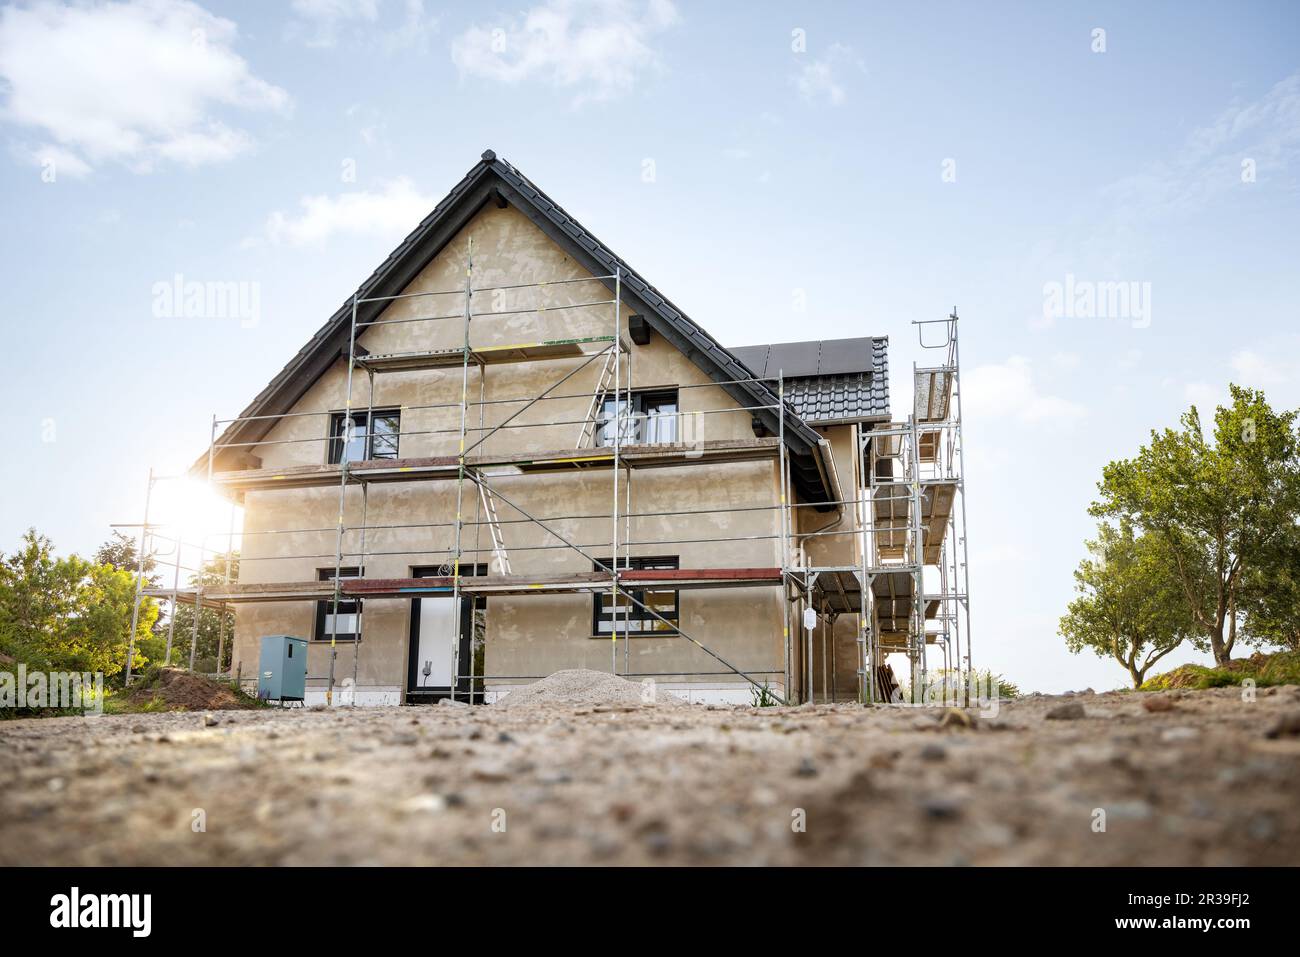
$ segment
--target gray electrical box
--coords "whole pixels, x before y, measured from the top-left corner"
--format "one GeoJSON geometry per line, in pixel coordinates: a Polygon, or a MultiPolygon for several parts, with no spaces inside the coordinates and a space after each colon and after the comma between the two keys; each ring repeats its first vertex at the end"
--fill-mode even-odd
{"type": "Polygon", "coordinates": [[[265,700],[287,701],[304,699],[307,670],[307,640],[286,635],[262,636],[259,664],[258,685],[258,697],[265,700]]]}

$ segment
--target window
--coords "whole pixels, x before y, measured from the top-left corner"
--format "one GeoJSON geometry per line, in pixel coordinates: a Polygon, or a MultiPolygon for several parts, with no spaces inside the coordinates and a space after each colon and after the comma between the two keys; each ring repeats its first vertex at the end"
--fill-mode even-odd
{"type": "MultiPolygon", "coordinates": [[[[657,618],[640,605],[629,601],[621,594],[616,599],[607,591],[597,592],[593,597],[593,637],[610,636],[616,627],[620,635],[626,631],[633,635],[672,635],[678,633],[678,590],[649,590],[626,587],[633,598],[656,612],[671,625],[657,618]]],[[[633,557],[629,566],[625,559],[619,558],[618,568],[647,569],[678,569],[680,560],[675,557],[633,557]]],[[[601,570],[601,566],[595,565],[595,570],[601,570]]]]}
{"type": "MultiPolygon", "coordinates": [[[[635,392],[630,397],[621,393],[617,403],[624,411],[620,444],[675,443],[678,439],[678,392],[674,389],[635,392]]],[[[614,424],[616,400],[613,396],[606,396],[602,401],[597,431],[596,445],[610,448],[614,443],[614,424]]]]}
{"type": "Polygon", "coordinates": [[[394,410],[356,411],[352,413],[353,427],[349,435],[346,427],[348,422],[347,413],[332,413],[330,427],[329,464],[339,464],[343,461],[354,462],[369,459],[397,459],[400,428],[400,411],[394,410]]]}
{"type": "MultiPolygon", "coordinates": [[[[346,599],[339,597],[337,616],[334,612],[334,602],[332,597],[317,602],[316,622],[314,640],[327,641],[333,637],[340,641],[355,641],[358,636],[363,603],[358,599],[346,599]]],[[[340,579],[361,578],[361,570],[356,567],[343,567],[340,571],[340,579]]],[[[330,567],[318,569],[318,581],[333,582],[336,569],[330,567]]]]}

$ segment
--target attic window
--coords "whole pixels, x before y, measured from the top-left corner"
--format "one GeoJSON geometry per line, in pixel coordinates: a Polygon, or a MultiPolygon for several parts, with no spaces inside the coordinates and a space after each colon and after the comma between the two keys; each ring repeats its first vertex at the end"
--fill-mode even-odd
{"type": "Polygon", "coordinates": [[[348,417],[346,412],[332,413],[330,423],[329,464],[339,464],[343,461],[353,462],[375,459],[392,460],[398,458],[400,427],[400,411],[396,409],[361,411],[352,413],[352,428],[348,428],[348,417]]]}
{"type": "Polygon", "coordinates": [[[628,397],[622,393],[618,403],[613,396],[605,396],[602,401],[596,443],[599,447],[612,447],[614,443],[614,424],[616,403],[624,409],[620,444],[641,444],[674,443],[678,441],[678,391],[674,389],[635,391],[628,397]]]}

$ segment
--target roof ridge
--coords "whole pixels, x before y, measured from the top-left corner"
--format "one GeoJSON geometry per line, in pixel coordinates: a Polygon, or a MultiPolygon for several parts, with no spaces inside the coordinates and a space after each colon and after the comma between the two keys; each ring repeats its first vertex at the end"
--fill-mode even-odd
{"type": "MultiPolygon", "coordinates": [[[[349,329],[355,300],[372,299],[365,307],[368,316],[383,308],[374,304],[375,292],[390,284],[399,290],[454,239],[478,210],[493,198],[513,204],[579,264],[597,277],[619,271],[627,306],[645,312],[652,326],[744,406],[753,406],[755,418],[775,434],[777,427],[776,393],[739,359],[514,166],[491,150],[484,150],[479,161],[370,274],[225,431],[218,442],[228,443],[234,435],[251,437],[264,424],[254,441],[264,435],[276,415],[288,410],[338,357],[338,339],[349,329]],[[249,422],[248,417],[270,411],[267,421],[249,422]]],[[[784,435],[796,457],[816,456],[822,437],[791,409],[784,435]]],[[[880,337],[866,337],[878,342],[872,352],[882,352],[880,337]]],[[[828,489],[814,490],[814,494],[835,494],[828,489]]]]}

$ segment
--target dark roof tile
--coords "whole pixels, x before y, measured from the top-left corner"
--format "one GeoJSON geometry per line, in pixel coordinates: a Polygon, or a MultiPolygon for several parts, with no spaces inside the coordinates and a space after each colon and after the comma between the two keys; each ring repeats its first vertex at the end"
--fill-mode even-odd
{"type": "Polygon", "coordinates": [[[784,375],[787,401],[800,418],[812,424],[868,420],[887,420],[889,415],[888,372],[888,337],[864,337],[860,338],[756,345],[732,348],[731,352],[759,377],[773,384],[779,375],[784,375]]]}

